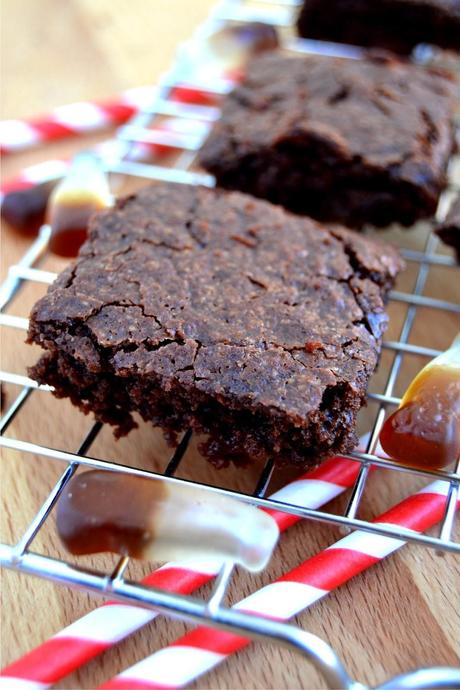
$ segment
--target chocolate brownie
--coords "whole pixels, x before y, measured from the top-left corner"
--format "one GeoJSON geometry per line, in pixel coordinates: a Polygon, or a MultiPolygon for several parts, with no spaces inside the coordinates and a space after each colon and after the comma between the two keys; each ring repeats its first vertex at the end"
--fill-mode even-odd
{"type": "Polygon", "coordinates": [[[404,54],[410,53],[414,46],[420,43],[428,43],[455,50],[460,50],[460,0],[327,0],[304,0],[297,21],[298,34],[304,37],[367,46],[376,46],[404,54]]]}
{"type": "Polygon", "coordinates": [[[453,201],[445,219],[444,222],[437,227],[436,232],[444,243],[454,248],[459,265],[460,263],[460,192],[453,201]]]}
{"type": "Polygon", "coordinates": [[[329,455],[350,449],[355,442],[354,428],[357,412],[364,403],[368,381],[377,364],[382,334],[387,321],[382,300],[402,265],[396,250],[339,227],[328,228],[243,194],[172,184],[157,184],[119,201],[114,209],[95,215],[90,223],[89,236],[76,261],[66,269],[32,310],[28,340],[48,350],[30,373],[35,380],[53,385],[57,396],[67,396],[84,411],[93,411],[97,419],[114,424],[121,435],[134,426],[133,411],[171,435],[190,427],[208,435],[202,451],[217,464],[263,460],[269,456],[307,468],[329,455]]]}
{"type": "Polygon", "coordinates": [[[203,166],[215,175],[219,186],[244,191],[322,220],[340,222],[356,227],[368,222],[381,226],[397,220],[405,225],[432,214],[445,181],[445,168],[453,146],[453,130],[451,115],[455,86],[449,79],[420,67],[389,58],[376,57],[361,61],[285,54],[279,51],[256,58],[251,62],[245,80],[225,100],[221,117],[212,130],[201,151],[200,159],[203,166]]]}

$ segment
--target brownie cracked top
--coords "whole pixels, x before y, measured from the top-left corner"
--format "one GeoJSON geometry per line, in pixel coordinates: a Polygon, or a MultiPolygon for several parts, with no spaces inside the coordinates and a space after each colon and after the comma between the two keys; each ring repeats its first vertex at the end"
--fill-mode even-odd
{"type": "Polygon", "coordinates": [[[76,262],[63,272],[32,311],[29,339],[52,351],[60,351],[92,373],[107,372],[122,377],[158,377],[166,389],[178,384],[204,392],[232,407],[243,400],[255,407],[268,406],[302,422],[306,414],[319,407],[328,387],[343,382],[364,396],[367,380],[376,365],[381,333],[386,321],[382,299],[402,265],[396,250],[339,227],[325,227],[309,219],[297,217],[269,203],[242,194],[181,185],[156,184],[118,202],[114,209],[93,216],[88,237],[76,262]]]}

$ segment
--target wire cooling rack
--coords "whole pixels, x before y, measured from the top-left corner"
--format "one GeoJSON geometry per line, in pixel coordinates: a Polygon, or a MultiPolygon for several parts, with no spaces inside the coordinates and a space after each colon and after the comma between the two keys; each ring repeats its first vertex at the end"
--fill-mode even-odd
{"type": "MultiPolygon", "coordinates": [[[[378,455],[378,438],[386,412],[401,402],[395,392],[404,358],[414,356],[430,359],[440,353],[438,349],[409,341],[419,308],[430,309],[430,324],[434,332],[439,314],[451,313],[460,325],[460,305],[425,293],[432,268],[452,271],[452,280],[459,279],[454,259],[437,251],[438,238],[429,231],[423,250],[401,247],[402,256],[417,270],[412,291],[391,291],[390,302],[402,304],[406,310],[398,339],[385,341],[383,347],[391,356],[381,391],[369,393],[369,400],[377,407],[364,452],[351,452],[348,457],[360,463],[360,469],[343,514],[334,514],[264,498],[275,467],[271,460],[264,466],[252,492],[245,493],[208,485],[209,491],[233,496],[257,506],[273,508],[311,520],[393,537],[442,551],[460,552],[460,543],[452,537],[460,478],[459,471],[433,471],[402,466],[378,455]],[[438,534],[422,535],[384,524],[377,525],[357,517],[371,467],[380,467],[392,472],[436,478],[449,482],[445,513],[438,534]]],[[[50,579],[60,583],[179,616],[193,622],[201,622],[251,637],[274,641],[303,653],[320,669],[331,687],[358,687],[350,678],[333,651],[321,641],[296,627],[271,621],[226,608],[222,603],[231,574],[230,568],[222,571],[208,602],[144,587],[123,577],[129,559],[122,558],[112,573],[96,572],[30,551],[29,547],[45,523],[66,484],[81,465],[152,477],[158,474],[90,456],[90,449],[103,427],[99,422],[93,424],[75,453],[5,435],[8,429],[21,412],[30,395],[49,395],[48,386],[39,386],[27,376],[1,371],[0,381],[21,388],[19,393],[0,420],[0,445],[22,454],[35,454],[63,464],[65,468],[43,504],[17,543],[13,545],[0,544],[0,562],[5,567],[50,579]]],[[[220,4],[196,34],[193,40],[182,49],[172,69],[159,84],[150,107],[137,113],[129,123],[118,130],[115,141],[106,150],[105,161],[107,172],[128,177],[214,186],[213,177],[194,169],[194,159],[203,135],[164,132],[152,127],[158,117],[169,116],[191,122],[198,119],[209,127],[219,114],[218,107],[179,103],[169,99],[173,89],[181,85],[203,91],[217,99],[231,89],[232,83],[217,76],[200,78],[193,62],[194,46],[202,44],[208,36],[227,23],[259,20],[280,27],[285,46],[292,50],[345,56],[351,59],[359,57],[360,49],[292,38],[289,29],[298,0],[230,0],[220,4]],[[172,166],[147,163],[136,159],[139,148],[147,144],[174,146],[178,156],[172,166]]],[[[50,229],[46,225],[17,265],[11,266],[7,278],[0,289],[0,326],[7,328],[27,330],[28,320],[10,312],[16,298],[28,283],[52,283],[56,275],[39,267],[47,252],[50,229]]],[[[405,687],[452,687],[453,677],[428,672],[424,675],[407,677],[405,687]]],[[[174,477],[190,443],[192,433],[186,432],[164,470],[164,481],[182,482],[174,477]]],[[[455,179],[459,163],[453,158],[449,168],[450,185],[440,200],[435,220],[442,220],[458,183],[455,179]]]]}

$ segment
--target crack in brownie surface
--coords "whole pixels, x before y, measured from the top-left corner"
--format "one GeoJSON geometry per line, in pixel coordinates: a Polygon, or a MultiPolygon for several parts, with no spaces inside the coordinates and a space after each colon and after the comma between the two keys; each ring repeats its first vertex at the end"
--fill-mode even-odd
{"type": "Polygon", "coordinates": [[[445,183],[445,170],[454,142],[452,116],[454,84],[447,78],[419,66],[384,57],[362,60],[353,60],[291,55],[279,51],[252,59],[243,82],[224,100],[221,117],[214,126],[200,153],[201,164],[215,175],[219,185],[229,189],[239,189],[322,220],[341,222],[358,228],[368,221],[380,227],[396,220],[408,225],[434,212],[440,192],[445,183]]]}
{"type": "Polygon", "coordinates": [[[98,419],[115,424],[119,435],[133,427],[132,411],[162,427],[170,436],[190,426],[209,435],[202,449],[217,464],[265,459],[272,454],[278,461],[307,466],[353,446],[355,417],[364,400],[368,379],[375,368],[386,318],[382,299],[402,265],[395,250],[338,227],[328,228],[246,195],[173,184],[157,184],[118,202],[116,209],[94,216],[88,238],[75,264],[64,271],[32,311],[28,338],[48,350],[30,373],[36,380],[54,385],[58,396],[68,396],[85,411],[93,411],[98,419]]]}

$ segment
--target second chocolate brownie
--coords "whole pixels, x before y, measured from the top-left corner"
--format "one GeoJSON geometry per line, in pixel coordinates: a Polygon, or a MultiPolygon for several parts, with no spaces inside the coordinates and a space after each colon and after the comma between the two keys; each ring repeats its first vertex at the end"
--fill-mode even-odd
{"type": "Polygon", "coordinates": [[[449,79],[417,66],[390,59],[353,60],[298,56],[278,52],[257,58],[251,62],[245,79],[225,100],[221,118],[215,125],[203,147],[200,156],[201,164],[215,175],[219,186],[231,189],[240,189],[283,205],[291,210],[325,220],[342,222],[354,228],[368,222],[380,226],[396,221],[408,225],[433,213],[445,181],[445,169],[453,147],[454,136],[452,118],[454,84],[449,79]]]}
{"type": "Polygon", "coordinates": [[[351,449],[355,441],[354,430],[356,416],[365,399],[368,381],[376,366],[386,319],[382,300],[402,265],[396,250],[341,228],[328,228],[246,195],[180,185],[158,184],[118,202],[116,209],[94,216],[87,241],[75,263],[65,270],[33,310],[28,338],[48,351],[30,373],[36,380],[53,385],[57,396],[67,396],[85,411],[93,411],[98,419],[115,424],[121,434],[133,427],[133,411],[172,434],[191,427],[208,435],[203,452],[216,463],[262,461],[270,457],[304,467],[313,465],[329,455],[351,449]]]}

